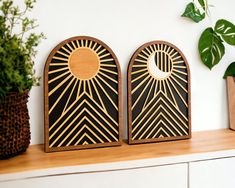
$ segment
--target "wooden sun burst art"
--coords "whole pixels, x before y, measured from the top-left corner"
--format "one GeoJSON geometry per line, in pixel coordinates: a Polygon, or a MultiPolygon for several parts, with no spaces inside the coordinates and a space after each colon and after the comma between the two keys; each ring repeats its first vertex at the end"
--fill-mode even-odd
{"type": "Polygon", "coordinates": [[[129,65],[128,74],[128,91],[129,137],[129,144],[151,142],[158,141],[173,140],[191,138],[191,120],[190,116],[191,112],[190,101],[190,73],[187,60],[179,49],[170,43],[162,41],[152,41],[154,42],[147,43],[140,47],[133,55],[129,65]]]}
{"type": "Polygon", "coordinates": [[[45,150],[48,152],[52,151],[76,149],[86,148],[101,147],[115,145],[120,145],[121,101],[121,90],[120,69],[118,61],[115,55],[109,47],[97,39],[90,37],[73,37],[62,42],[52,51],[47,60],[44,72],[44,87],[45,109],[45,150]]]}

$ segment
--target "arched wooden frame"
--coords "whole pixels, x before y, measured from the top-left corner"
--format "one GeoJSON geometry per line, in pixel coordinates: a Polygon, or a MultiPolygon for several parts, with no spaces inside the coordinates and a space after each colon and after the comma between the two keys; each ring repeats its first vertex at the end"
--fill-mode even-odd
{"type": "Polygon", "coordinates": [[[186,139],[191,138],[191,104],[190,81],[190,71],[188,63],[182,52],[174,45],[164,41],[153,41],[143,45],[136,50],[130,61],[128,69],[128,140],[129,144],[153,142],[186,139]],[[154,66],[152,61],[156,64],[154,66]]]}
{"type": "Polygon", "coordinates": [[[66,150],[80,149],[121,145],[122,102],[121,95],[121,77],[120,66],[116,56],[108,46],[98,39],[86,36],[78,36],[63,41],[54,48],[47,59],[44,70],[44,110],[45,142],[45,151],[48,152],[66,150]]]}

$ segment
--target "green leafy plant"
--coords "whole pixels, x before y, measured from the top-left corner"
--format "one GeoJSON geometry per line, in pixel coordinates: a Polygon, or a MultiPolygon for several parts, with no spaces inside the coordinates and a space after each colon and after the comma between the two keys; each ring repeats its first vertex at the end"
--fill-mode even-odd
{"type": "MultiPolygon", "coordinates": [[[[224,19],[219,19],[216,23],[214,28],[210,27],[206,28],[202,33],[199,40],[198,47],[199,52],[201,60],[210,70],[217,64],[218,64],[224,55],[225,53],[225,49],[224,42],[225,42],[230,45],[235,45],[235,25],[232,23],[224,19]]],[[[198,0],[198,5],[199,3],[200,8],[197,8],[195,2],[191,2],[187,5],[185,10],[182,16],[190,19],[194,21],[194,22],[198,22],[204,19],[206,14],[209,12],[207,0],[198,0]],[[199,10],[202,9],[202,11],[199,10]]],[[[224,79],[228,76],[235,76],[235,67],[234,69],[235,64],[231,63],[226,71],[224,75],[224,79]]]]}
{"type": "Polygon", "coordinates": [[[37,34],[31,32],[36,27],[35,20],[27,17],[27,13],[32,10],[35,2],[35,0],[24,0],[25,6],[23,11],[20,10],[19,6],[13,4],[13,0],[0,0],[0,65],[1,69],[0,74],[0,102],[3,100],[5,95],[10,92],[19,92],[21,93],[26,90],[30,90],[33,85],[39,85],[39,77],[35,77],[35,71],[33,68],[34,62],[34,58],[36,54],[35,48],[44,37],[43,33],[37,34]]]}

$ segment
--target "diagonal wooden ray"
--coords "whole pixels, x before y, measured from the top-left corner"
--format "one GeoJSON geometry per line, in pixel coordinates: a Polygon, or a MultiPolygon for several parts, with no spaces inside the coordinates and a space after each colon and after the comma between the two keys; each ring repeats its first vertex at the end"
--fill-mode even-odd
{"type": "MultiPolygon", "coordinates": [[[[115,139],[117,139],[101,122],[92,114],[91,114],[85,107],[70,123],[71,124],[67,125],[65,129],[63,129],[63,132],[58,136],[57,137],[50,146],[52,147],[58,140],[72,125],[84,112],[85,110],[97,123],[98,121],[99,125],[115,139]]],[[[88,104],[90,103],[85,100],[83,100],[83,102],[77,107],[76,108],[62,124],[58,127],[57,128],[53,133],[53,134],[50,135],[49,140],[53,138],[56,134],[64,125],[72,116],[73,114],[77,112],[77,111],[84,103],[88,104]]],[[[100,116],[98,117],[100,117],[105,121],[110,128],[117,133],[119,132],[111,126],[105,118],[96,111],[92,105],[89,106],[100,116]]]]}
{"type": "Polygon", "coordinates": [[[95,42],[92,48],[93,51],[96,47],[97,45],[97,43],[96,42],[95,42]]]}
{"type": "Polygon", "coordinates": [[[186,80],[175,73],[173,71],[171,76],[175,76],[181,80],[186,83],[188,83],[187,80],[186,80]]]}
{"type": "Polygon", "coordinates": [[[144,48],[141,52],[147,56],[147,57],[152,53],[147,53],[144,48]]]}
{"type": "MultiPolygon", "coordinates": [[[[167,136],[167,137],[171,137],[170,136],[162,127],[154,134],[153,138],[155,138],[160,131],[164,132],[167,136]]],[[[164,137],[162,134],[160,137],[164,137]]]]}
{"type": "Polygon", "coordinates": [[[155,52],[154,47],[153,49],[153,45],[148,46],[150,47],[151,52],[155,52]]]}
{"type": "Polygon", "coordinates": [[[65,93],[74,81],[75,79],[76,78],[72,78],[72,79],[63,91],[54,103],[52,107],[51,107],[49,111],[49,116],[50,114],[61,99],[64,95],[65,93]]]}
{"type": "Polygon", "coordinates": [[[101,68],[99,69],[109,73],[116,75],[119,73],[103,68],[101,68]]]}
{"type": "Polygon", "coordinates": [[[53,56],[53,59],[58,60],[60,60],[66,62],[68,61],[68,58],[64,58],[55,56],[53,56]]]}
{"type": "Polygon", "coordinates": [[[136,90],[137,91],[139,88],[140,87],[144,84],[142,83],[146,83],[144,82],[150,78],[150,80],[154,79],[149,75],[146,77],[145,78],[145,79],[140,82],[131,92],[131,94],[134,94],[136,90]]]}
{"type": "Polygon", "coordinates": [[[98,76],[99,74],[105,77],[111,81],[115,83],[119,83],[117,82],[119,81],[115,80],[109,76],[105,74],[102,72],[98,72],[98,76]]]}
{"type": "Polygon", "coordinates": [[[174,103],[174,105],[178,110],[179,108],[175,98],[171,88],[169,84],[168,79],[166,81],[167,86],[169,90],[174,103]]]}
{"type": "Polygon", "coordinates": [[[66,48],[62,46],[61,48],[69,54],[71,54],[71,51],[70,51],[66,48]]]}
{"type": "Polygon", "coordinates": [[[170,84],[172,85],[175,90],[182,101],[185,105],[187,108],[188,106],[186,102],[176,87],[173,82],[169,79],[170,84]]]}
{"type": "Polygon", "coordinates": [[[84,42],[84,40],[81,40],[81,47],[85,47],[84,42]]]}
{"type": "Polygon", "coordinates": [[[78,82],[78,81],[81,82],[77,79],[76,80],[73,87],[68,99],[65,106],[64,107],[62,114],[64,113],[71,98],[74,93],[74,90],[78,82]]]}
{"type": "MultiPolygon", "coordinates": [[[[173,116],[161,105],[160,104],[156,111],[153,113],[152,114],[148,119],[149,120],[145,121],[143,125],[139,123],[136,126],[132,131],[133,134],[135,130],[141,126],[137,133],[136,132],[134,137],[133,135],[133,139],[137,138],[136,137],[139,133],[141,131],[145,128],[147,123],[151,120],[159,109],[163,109],[167,114],[179,127],[186,135],[188,134],[181,126],[178,121],[175,120],[175,118],[173,118],[173,116]]],[[[167,103],[163,100],[161,99],[163,98],[159,98],[159,102],[160,100],[163,101],[166,105],[167,103]]],[[[180,122],[187,127],[185,128],[188,128],[186,124],[182,121],[180,122]]],[[[171,111],[173,112],[172,109],[171,111]]],[[[169,109],[169,106],[168,107],[169,109]]],[[[169,123],[169,120],[168,121],[169,123]]]]}
{"type": "Polygon", "coordinates": [[[186,63],[182,60],[179,60],[177,61],[173,61],[171,62],[175,65],[177,64],[186,63]]]}
{"type": "Polygon", "coordinates": [[[147,63],[147,60],[135,59],[136,62],[147,63]]]}
{"type": "MultiPolygon", "coordinates": [[[[146,133],[151,127],[155,122],[162,114],[162,112],[160,112],[151,123],[152,124],[148,125],[144,132],[138,137],[139,140],[143,138],[143,137],[146,133]]],[[[157,128],[159,124],[162,120],[160,118],[160,120],[155,126],[155,128],[157,128]]],[[[176,136],[174,132],[173,134],[176,136]]],[[[152,131],[154,130],[153,128],[152,131]]]]}
{"type": "Polygon", "coordinates": [[[105,112],[107,113],[107,110],[101,97],[97,89],[96,84],[95,84],[93,79],[91,79],[92,84],[95,90],[99,100],[105,112]]]}
{"type": "Polygon", "coordinates": [[[149,49],[148,47],[144,48],[147,50],[149,54],[153,54],[152,53],[149,49]]]}
{"type": "Polygon", "coordinates": [[[88,88],[91,98],[93,98],[92,90],[91,89],[90,80],[87,81],[88,84],[88,88]]]}
{"type": "Polygon", "coordinates": [[[110,64],[102,64],[99,66],[104,67],[116,67],[116,65],[110,64]]]}
{"type": "Polygon", "coordinates": [[[107,53],[101,56],[98,57],[101,59],[110,55],[110,53],[107,53]]]}
{"type": "MultiPolygon", "coordinates": [[[[93,142],[93,144],[97,143],[86,133],[80,138],[79,139],[74,145],[78,145],[79,143],[84,137],[89,138],[89,140],[93,142]]],[[[85,143],[87,143],[86,141],[85,143]]]]}
{"type": "Polygon", "coordinates": [[[116,94],[118,95],[118,92],[104,80],[101,76],[97,75],[98,78],[107,86],[116,94]]]}
{"type": "Polygon", "coordinates": [[[148,57],[144,56],[140,54],[138,54],[138,56],[146,60],[148,60],[148,57]]]}
{"type": "Polygon", "coordinates": [[[65,73],[58,75],[60,76],[57,76],[54,78],[48,81],[49,84],[64,76],[65,76],[65,75],[70,73],[71,72],[68,71],[64,72],[65,73]]]}
{"type": "Polygon", "coordinates": [[[48,96],[52,95],[55,91],[63,85],[66,81],[72,77],[72,75],[70,75],[66,78],[59,84],[51,90],[48,94],[48,96]]]}
{"type": "Polygon", "coordinates": [[[79,83],[77,92],[77,96],[76,98],[77,100],[80,96],[80,92],[81,86],[83,82],[83,80],[80,80],[79,83]]]}
{"type": "Polygon", "coordinates": [[[100,60],[101,63],[105,62],[114,61],[114,59],[112,58],[108,58],[110,59],[106,59],[100,60]]]}
{"type": "Polygon", "coordinates": [[[66,70],[70,69],[68,67],[65,67],[51,71],[48,72],[48,74],[52,74],[58,72],[65,70],[66,70]]]}
{"type": "Polygon", "coordinates": [[[97,53],[98,56],[104,52],[106,51],[105,47],[104,49],[97,53]]]}
{"type": "Polygon", "coordinates": [[[73,48],[74,49],[76,49],[77,48],[74,43],[74,41],[71,41],[73,48]]]}
{"type": "Polygon", "coordinates": [[[50,66],[66,66],[64,65],[68,66],[68,63],[51,63],[50,66]]]}
{"type": "Polygon", "coordinates": [[[95,77],[94,78],[94,79],[99,86],[102,90],[106,96],[112,104],[115,109],[118,110],[118,107],[117,106],[110,97],[103,87],[100,83],[98,79],[95,77]]]}
{"type": "MultiPolygon", "coordinates": [[[[78,48],[81,47],[78,40],[76,40],[76,45],[77,43],[78,48]]],[[[90,44],[90,46],[92,42],[91,40],[90,44]]]]}
{"type": "Polygon", "coordinates": [[[189,92],[185,89],[186,88],[182,86],[181,83],[176,80],[172,74],[169,78],[171,80],[172,79],[176,82],[179,87],[180,85],[181,90],[182,89],[187,93],[189,92]]]}
{"type": "Polygon", "coordinates": [[[148,71],[147,67],[145,68],[144,68],[140,70],[131,72],[131,75],[133,75],[146,71],[148,71]]]}
{"type": "Polygon", "coordinates": [[[142,110],[143,112],[144,107],[145,107],[148,100],[151,92],[152,92],[153,87],[156,82],[155,78],[152,83],[147,96],[144,104],[142,110]]]}
{"type": "Polygon", "coordinates": [[[85,40],[85,47],[88,47],[88,40],[85,40]]]}
{"type": "MultiPolygon", "coordinates": [[[[68,146],[73,142],[76,137],[77,139],[77,136],[81,133],[79,132],[83,131],[84,128],[86,128],[92,132],[95,137],[102,143],[103,143],[105,142],[92,131],[90,129],[86,124],[82,129],[80,129],[70,141],[67,145],[68,146]]],[[[95,125],[94,127],[100,134],[101,132],[103,136],[108,137],[104,134],[103,133],[103,132],[99,130],[95,125]]],[[[89,123],[93,124],[88,118],[84,117],[84,119],[86,119],[89,123]]],[[[112,141],[108,138],[105,138],[110,142],[112,141]]],[[[80,124],[79,122],[78,125],[80,124]]],[[[75,144],[76,146],[76,143],[75,144]]]]}
{"type": "Polygon", "coordinates": [[[138,80],[147,75],[148,74],[150,73],[146,72],[143,74],[142,74],[131,81],[131,83],[133,83],[138,80]]]}
{"type": "Polygon", "coordinates": [[[187,75],[185,76],[189,75],[185,72],[175,69],[174,68],[173,72],[178,73],[183,75],[187,75]]]}
{"type": "Polygon", "coordinates": [[[146,65],[144,64],[140,65],[135,65],[131,66],[136,68],[137,67],[146,67],[146,65]]]}
{"type": "Polygon", "coordinates": [[[86,80],[83,80],[83,92],[86,92],[86,80]]]}
{"type": "Polygon", "coordinates": [[[74,49],[69,45],[71,44],[66,43],[66,45],[71,51],[71,53],[74,49]]]}
{"type": "Polygon", "coordinates": [[[63,52],[59,50],[56,52],[58,53],[68,58],[69,58],[69,55],[64,53],[65,52],[63,52]]]}
{"type": "MultiPolygon", "coordinates": [[[[140,124],[144,119],[152,110],[160,101],[160,100],[163,101],[163,102],[172,112],[181,122],[182,124],[183,122],[183,126],[184,124],[187,129],[188,125],[185,124],[183,120],[182,122],[182,119],[173,111],[172,110],[169,105],[165,102],[166,101],[161,99],[163,98],[159,98],[155,104],[153,105],[152,106],[144,116],[143,118],[142,116],[142,118],[136,126],[140,124]]],[[[174,106],[173,104],[162,91],[159,91],[157,96],[152,99],[145,108],[144,110],[148,108],[148,107],[152,102],[160,93],[163,94],[168,101],[169,102],[174,106]]],[[[187,122],[188,120],[182,113],[179,109],[175,108],[179,114],[183,117],[184,117],[184,118],[187,122]]],[[[136,121],[144,112],[144,111],[139,114],[138,115],[133,122],[133,126],[134,125],[136,121]]],[[[135,127],[133,130],[134,132],[135,127]]]]}
{"type": "Polygon", "coordinates": [[[146,89],[153,79],[151,76],[150,79],[140,94],[134,103],[131,108],[131,110],[133,110],[140,99],[144,93],[146,89]]]}
{"type": "Polygon", "coordinates": [[[95,50],[96,54],[98,51],[102,46],[103,45],[99,45],[95,50]]]}
{"type": "MultiPolygon", "coordinates": [[[[66,136],[60,143],[58,146],[59,147],[69,138],[72,133],[74,133],[74,132],[77,128],[78,126],[82,126],[82,125],[81,123],[85,120],[90,121],[89,123],[92,123],[92,125],[97,131],[97,127],[85,116],[76,124],[76,125],[66,136]]],[[[105,142],[92,131],[90,131],[101,143],[105,142]]],[[[72,138],[68,144],[67,142],[67,146],[70,145],[73,140],[72,138]]],[[[83,129],[81,129],[77,132],[81,132],[84,128],[85,127],[86,127],[88,126],[84,126],[84,127],[81,128],[83,129]]],[[[75,139],[77,136],[74,136],[75,139]]],[[[99,128],[98,130],[100,131],[99,128]]]]}
{"type": "MultiPolygon", "coordinates": [[[[132,129],[133,138],[133,139],[137,138],[135,137],[138,136],[139,133],[145,128],[147,127],[145,126],[149,126],[148,123],[156,114],[160,109],[163,109],[171,118],[181,129],[186,135],[188,133],[183,129],[182,129],[180,125],[170,114],[162,105],[159,105],[157,109],[152,114],[144,123],[145,124],[140,124],[139,122],[133,130],[132,129]],[[138,131],[138,132],[134,134],[134,133],[137,128],[139,128],[138,131]],[[141,126],[140,129],[139,126],[140,126],[141,126]]],[[[159,98],[161,101],[165,101],[163,100],[160,98],[159,98]]]]}

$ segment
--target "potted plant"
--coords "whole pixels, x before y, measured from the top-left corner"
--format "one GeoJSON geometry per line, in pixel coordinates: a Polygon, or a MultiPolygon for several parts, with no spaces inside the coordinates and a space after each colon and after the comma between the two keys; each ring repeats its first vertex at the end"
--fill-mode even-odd
{"type": "MultiPolygon", "coordinates": [[[[205,65],[211,70],[214,66],[218,64],[224,55],[225,51],[224,42],[230,45],[235,45],[235,25],[232,23],[224,19],[220,19],[215,24],[214,28],[210,27],[206,28],[202,33],[199,40],[198,47],[199,52],[202,63],[205,65]]],[[[230,64],[225,72],[224,76],[227,80],[228,102],[229,110],[230,128],[235,130],[235,62],[230,64]]],[[[186,7],[185,11],[181,16],[189,18],[197,23],[203,20],[207,14],[209,16],[209,9],[210,5],[208,4],[208,0],[198,0],[189,3],[186,7]]]]}
{"type": "Polygon", "coordinates": [[[0,0],[0,78],[0,151],[0,159],[8,158],[16,155],[26,150],[30,142],[30,137],[29,118],[27,106],[28,96],[31,87],[39,84],[39,78],[34,75],[35,72],[33,68],[34,62],[34,58],[36,53],[35,49],[38,45],[41,39],[44,37],[43,34],[36,34],[31,32],[36,26],[34,20],[27,17],[27,13],[32,10],[35,0],[25,0],[25,8],[22,12],[19,7],[13,3],[13,0],[0,0]]]}

